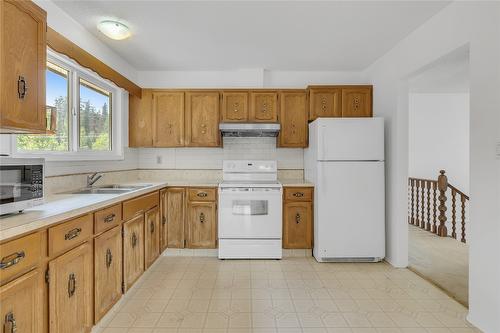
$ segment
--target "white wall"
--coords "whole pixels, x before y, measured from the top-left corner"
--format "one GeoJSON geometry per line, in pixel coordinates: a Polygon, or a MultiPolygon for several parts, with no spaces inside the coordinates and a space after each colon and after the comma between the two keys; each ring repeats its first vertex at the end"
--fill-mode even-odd
{"type": "Polygon", "coordinates": [[[468,195],[469,193],[469,94],[462,93],[458,94],[446,93],[447,94],[411,93],[409,97],[409,176],[417,178],[436,179],[441,169],[445,170],[449,182],[468,195]]]}
{"type": "Polygon", "coordinates": [[[407,210],[408,142],[408,87],[407,78],[441,57],[467,44],[470,51],[470,169],[471,221],[469,237],[469,271],[469,321],[486,333],[500,332],[500,261],[498,257],[500,250],[500,174],[500,164],[496,156],[496,145],[500,137],[500,41],[500,2],[462,2],[458,1],[452,3],[412,33],[389,52],[369,67],[367,72],[374,86],[374,115],[386,117],[387,229],[387,260],[396,266],[406,267],[408,245],[406,216],[407,210]]]}

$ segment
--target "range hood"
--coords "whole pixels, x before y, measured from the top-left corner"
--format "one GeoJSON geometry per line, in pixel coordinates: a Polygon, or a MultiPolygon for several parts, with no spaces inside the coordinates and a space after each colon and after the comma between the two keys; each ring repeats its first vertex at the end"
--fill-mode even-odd
{"type": "Polygon", "coordinates": [[[280,124],[276,123],[220,123],[219,128],[221,132],[223,137],[276,137],[280,130],[280,124]]]}

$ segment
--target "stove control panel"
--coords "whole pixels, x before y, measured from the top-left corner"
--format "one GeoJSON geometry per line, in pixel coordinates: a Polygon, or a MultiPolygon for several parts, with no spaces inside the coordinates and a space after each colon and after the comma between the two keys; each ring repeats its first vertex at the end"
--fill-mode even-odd
{"type": "Polygon", "coordinates": [[[223,163],[223,172],[238,173],[277,173],[277,161],[273,160],[224,160],[223,163]]]}

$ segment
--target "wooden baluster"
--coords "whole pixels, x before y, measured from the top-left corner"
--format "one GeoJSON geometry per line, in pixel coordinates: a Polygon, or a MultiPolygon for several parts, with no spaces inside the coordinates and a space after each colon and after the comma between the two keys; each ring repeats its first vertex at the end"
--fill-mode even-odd
{"type": "Polygon", "coordinates": [[[456,197],[456,193],[455,189],[452,189],[452,222],[451,220],[452,226],[452,231],[451,235],[455,240],[456,238],[456,197]]]}
{"type": "Polygon", "coordinates": [[[437,219],[437,182],[433,182],[433,223],[431,232],[433,233],[437,233],[437,227],[436,223],[437,219]]]}
{"type": "Polygon", "coordinates": [[[422,180],[421,183],[421,222],[420,227],[423,229],[425,229],[425,197],[424,199],[425,191],[425,187],[426,183],[425,180],[422,180]]]}
{"type": "Polygon", "coordinates": [[[464,195],[462,193],[461,195],[461,242],[466,242],[465,233],[465,205],[466,199],[464,195]]]}
{"type": "Polygon", "coordinates": [[[430,215],[431,198],[430,193],[431,182],[429,181],[427,181],[427,217],[426,230],[429,231],[431,230],[430,215]]]}
{"type": "Polygon", "coordinates": [[[415,180],[413,179],[411,179],[411,222],[414,226],[415,223],[414,212],[414,196],[415,184],[415,180]]]}
{"type": "Polygon", "coordinates": [[[415,193],[415,225],[418,226],[420,225],[419,218],[419,191],[420,181],[421,180],[417,179],[414,181],[416,182],[415,193]]]}
{"type": "Polygon", "coordinates": [[[438,198],[439,202],[438,211],[439,209],[439,215],[438,219],[439,221],[439,225],[437,230],[437,234],[442,237],[446,237],[447,233],[446,220],[447,220],[446,213],[447,208],[446,205],[446,191],[448,187],[447,177],[445,175],[445,171],[441,169],[438,179],[438,184],[437,184],[439,192],[440,193],[438,198]]]}

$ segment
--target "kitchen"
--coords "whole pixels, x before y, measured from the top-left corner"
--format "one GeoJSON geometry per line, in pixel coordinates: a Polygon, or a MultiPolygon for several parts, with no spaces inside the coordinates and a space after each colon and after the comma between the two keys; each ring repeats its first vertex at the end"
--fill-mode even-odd
{"type": "MultiPolygon", "coordinates": [[[[422,278],[404,268],[404,232],[395,221],[395,212],[407,199],[394,196],[397,190],[394,141],[405,131],[381,101],[387,88],[377,72],[364,71],[400,43],[438,16],[472,8],[483,15],[492,4],[406,3],[285,2],[281,3],[158,1],[143,7],[140,2],[122,2],[119,9],[111,2],[20,1],[4,0],[0,6],[2,21],[1,154],[2,216],[0,220],[0,318],[5,332],[309,332],[407,332],[495,332],[494,318],[473,302],[468,310],[422,278]],[[332,34],[343,54],[321,43],[323,29],[333,30],[360,11],[364,22],[345,36],[332,34]],[[295,26],[297,16],[313,20],[328,14],[339,20],[318,21],[305,29],[295,26]],[[272,46],[275,53],[248,56],[251,44],[272,46]],[[442,303],[443,309],[414,308],[426,299],[442,303]],[[252,34],[252,15],[261,15],[263,25],[252,34]],[[273,18],[280,12],[286,29],[278,32],[273,18]],[[305,44],[299,48],[284,37],[292,33],[305,44]],[[363,55],[357,52],[359,45],[344,39],[364,40],[363,55]],[[369,29],[381,37],[370,43],[369,29]],[[281,34],[277,41],[265,29],[281,34]],[[375,25],[383,12],[385,24],[375,25]],[[169,43],[154,43],[168,37],[169,43]]],[[[478,299],[496,301],[478,290],[478,299]]]]}

